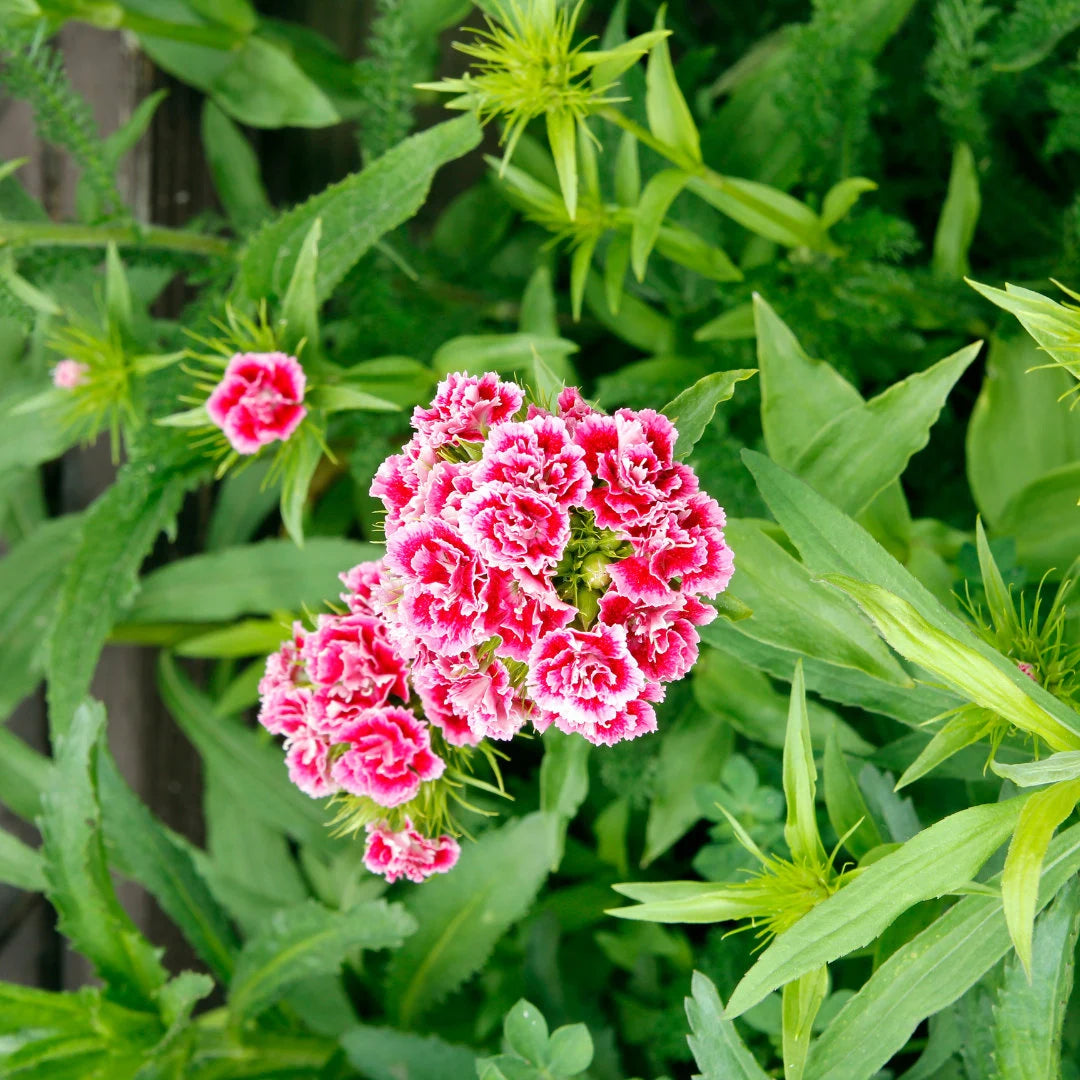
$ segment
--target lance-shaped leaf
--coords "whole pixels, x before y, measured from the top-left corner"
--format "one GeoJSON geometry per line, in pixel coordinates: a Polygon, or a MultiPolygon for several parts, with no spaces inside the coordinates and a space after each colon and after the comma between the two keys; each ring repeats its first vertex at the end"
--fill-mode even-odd
{"type": "Polygon", "coordinates": [[[849,768],[841,747],[838,726],[831,727],[826,744],[824,762],[824,794],[829,819],[837,835],[846,838],[843,845],[858,860],[885,841],[870,813],[858,784],[849,768]]]}
{"type": "Polygon", "coordinates": [[[892,386],[879,395],[836,416],[819,431],[794,462],[794,471],[846,512],[855,516],[865,509],[881,491],[900,477],[912,456],[927,445],[930,429],[938,417],[949,391],[976,356],[982,344],[977,342],[892,386]]]}
{"type": "Polygon", "coordinates": [[[1023,684],[1032,682],[1002,657],[1000,665],[935,626],[908,603],[882,587],[832,573],[825,579],[856,601],[890,645],[909,660],[944,680],[968,700],[1007,719],[1022,730],[1038,737],[1055,750],[1073,750],[1080,747],[1080,715],[1065,711],[1072,723],[1065,724],[1031,697],[1023,684]]]}
{"type": "Polygon", "coordinates": [[[1018,764],[1013,764],[994,761],[991,765],[992,770],[998,775],[1010,780],[1019,787],[1037,787],[1080,778],[1080,751],[1068,751],[1054,754],[1047,758],[1041,760],[1018,764]]]}
{"type": "Polygon", "coordinates": [[[42,797],[41,827],[47,896],[57,912],[59,928],[77,950],[86,956],[109,987],[109,995],[121,1003],[146,1008],[167,979],[157,952],[141,935],[118,901],[107,869],[95,780],[95,756],[105,723],[105,711],[99,703],[87,702],[75,709],[69,729],[57,738],[55,783],[42,797]]]}
{"type": "Polygon", "coordinates": [[[573,113],[567,111],[551,110],[546,113],[546,122],[548,138],[569,220],[574,221],[576,214],[578,191],[577,164],[577,124],[573,113]]]}
{"type": "MultiPolygon", "coordinates": [[[[701,161],[700,139],[692,115],[676,79],[666,35],[659,37],[650,50],[646,73],[646,109],[650,130],[655,137],[680,153],[691,163],[701,161]]],[[[663,31],[666,5],[661,5],[655,20],[654,33],[663,31]]]]}
{"type": "Polygon", "coordinates": [[[1021,813],[1011,841],[1002,873],[1001,886],[1002,899],[1006,922],[1018,956],[1030,980],[1032,969],[1032,937],[1043,861],[1055,831],[1072,812],[1080,798],[1080,779],[1066,781],[1030,795],[1021,813]]]}
{"type": "Polygon", "coordinates": [[[737,383],[747,380],[756,374],[756,369],[738,369],[730,371],[712,373],[699,380],[667,404],[662,411],[678,428],[678,437],[675,450],[676,457],[685,457],[691,452],[712,420],[718,405],[731,399],[737,383]]]}
{"type": "Polygon", "coordinates": [[[1009,284],[1003,290],[968,280],[968,284],[996,305],[1014,315],[1037,342],[1052,358],[1075,378],[1080,379],[1080,360],[1077,355],[1080,344],[1080,310],[1071,305],[1064,305],[1031,290],[1009,284]]]}
{"type": "Polygon", "coordinates": [[[901,913],[919,902],[950,893],[968,882],[1011,833],[1026,798],[1022,796],[1002,803],[970,807],[933,825],[902,845],[899,849],[868,866],[848,884],[813,909],[788,930],[776,937],[735,989],[728,1006],[729,1015],[738,1016],[781,985],[870,943],[901,913]]]}
{"type": "Polygon", "coordinates": [[[965,143],[958,143],[954,150],[946,198],[942,208],[934,238],[932,265],[934,272],[942,277],[960,279],[969,272],[968,254],[973,238],[981,207],[978,172],[971,148],[965,143]]]}
{"type": "Polygon", "coordinates": [[[835,184],[826,194],[822,202],[821,217],[823,227],[827,229],[842,220],[856,204],[863,194],[877,190],[878,185],[873,181],[863,177],[848,177],[835,184]]]}
{"type": "Polygon", "coordinates": [[[27,845],[5,830],[0,830],[0,882],[21,889],[37,892],[43,891],[45,887],[44,866],[41,853],[27,845]]]}
{"type": "Polygon", "coordinates": [[[768,1076],[745,1045],[732,1022],[726,1015],[715,986],[704,974],[695,971],[692,978],[692,996],[684,1000],[691,1031],[688,1041],[703,1080],[766,1080],[768,1076]]]}
{"type": "Polygon", "coordinates": [[[1034,573],[1042,574],[1054,570],[1062,572],[1071,564],[1080,548],[1080,508],[1077,497],[1080,490],[1080,460],[1046,473],[1015,494],[1007,503],[998,522],[998,529],[1002,534],[1015,536],[1019,560],[1034,573]]]}
{"type": "Polygon", "coordinates": [[[313,901],[274,913],[259,933],[246,943],[239,957],[229,996],[229,1008],[237,1018],[253,1017],[278,1000],[296,982],[310,977],[334,975],[349,951],[357,948],[378,949],[398,947],[416,928],[416,921],[400,906],[377,900],[363,902],[343,911],[335,911],[313,901]]]}
{"type": "Polygon", "coordinates": [[[670,206],[685,186],[690,174],[680,169],[671,168],[658,172],[648,182],[635,209],[631,234],[631,261],[635,276],[641,282],[644,278],[649,256],[655,244],[670,206]]]}
{"type": "Polygon", "coordinates": [[[322,232],[322,218],[315,218],[301,246],[281,307],[281,321],[283,325],[282,343],[293,353],[297,353],[303,341],[308,352],[319,349],[318,299],[316,293],[316,280],[319,244],[322,232]]]}
{"type": "Polygon", "coordinates": [[[384,1027],[358,1026],[345,1033],[341,1040],[342,1046],[351,1063],[366,1076],[376,1080],[476,1080],[476,1057],[471,1049],[446,1042],[432,1035],[425,1036],[384,1027]]]}
{"type": "Polygon", "coordinates": [[[1074,878],[1062,890],[1035,924],[1032,970],[1026,971],[1016,958],[1008,961],[994,1012],[995,1063],[1002,1076],[1022,1078],[1026,1080],[1054,1080],[1061,1076],[1061,1041],[1066,1009],[1072,991],[1076,945],[1080,927],[1080,883],[1074,878]]]}
{"type": "Polygon", "coordinates": [[[993,730],[997,722],[994,714],[976,707],[966,707],[953,716],[937,731],[896,783],[897,791],[921,778],[955,754],[985,737],[993,730]]]}
{"type": "Polygon", "coordinates": [[[811,744],[802,665],[800,660],[796,665],[792,684],[786,736],[783,754],[783,785],[787,808],[787,816],[784,835],[793,860],[797,862],[820,863],[824,861],[824,850],[817,827],[815,807],[817,773],[811,744]]]}
{"type": "Polygon", "coordinates": [[[782,1049],[785,1080],[802,1080],[807,1060],[814,1021],[828,992],[828,968],[823,966],[786,984],[782,992],[782,1049]]]}
{"type": "MultiPolygon", "coordinates": [[[[991,895],[968,895],[902,948],[896,950],[847,1003],[818,1039],[811,1052],[805,1080],[869,1080],[905,1046],[919,1023],[955,1002],[1009,951],[1011,946],[1000,899],[991,895]]],[[[1039,905],[1044,907],[1080,869],[1080,826],[1076,826],[1054,839],[1043,868],[1039,905]]]]}
{"type": "Polygon", "coordinates": [[[688,189],[750,231],[788,247],[805,247],[834,254],[840,250],[827,238],[819,217],[810,207],[783,191],[755,181],[709,172],[704,176],[695,176],[686,184],[688,189]]]}

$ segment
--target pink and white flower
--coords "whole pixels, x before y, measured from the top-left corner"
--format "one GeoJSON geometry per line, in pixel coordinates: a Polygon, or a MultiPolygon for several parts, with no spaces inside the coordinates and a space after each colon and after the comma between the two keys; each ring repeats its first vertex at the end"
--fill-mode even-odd
{"type": "Polygon", "coordinates": [[[52,370],[52,383],[57,389],[72,390],[86,382],[90,369],[88,365],[71,358],[66,358],[59,361],[52,370]]]}
{"type": "Polygon", "coordinates": [[[308,728],[300,728],[286,741],[286,763],[290,780],[304,793],[314,798],[321,798],[336,793],[340,787],[329,774],[329,745],[325,738],[308,728]]]}
{"type": "Polygon", "coordinates": [[[381,621],[373,615],[353,614],[342,616],[320,614],[316,630],[307,635],[302,652],[308,678],[328,696],[361,708],[371,708],[384,705],[392,695],[404,702],[409,698],[406,663],[390,643],[381,621]]]}
{"type": "Polygon", "coordinates": [[[502,482],[551,496],[561,508],[583,504],[592,482],[584,461],[586,452],[571,441],[570,434],[563,419],[545,415],[535,415],[522,422],[507,422],[493,428],[484,445],[483,453],[476,474],[476,483],[502,482]]]}
{"type": "Polygon", "coordinates": [[[646,680],[627,647],[625,630],[621,627],[601,625],[590,631],[570,628],[553,632],[537,642],[530,653],[527,685],[534,703],[572,725],[584,725],[610,722],[627,703],[638,697],[645,688],[646,680]]]}
{"type": "Polygon", "coordinates": [[[568,514],[550,495],[502,482],[490,482],[481,486],[465,499],[462,505],[460,524],[462,536],[490,566],[511,570],[526,569],[535,575],[552,569],[559,560],[569,537],[570,525],[568,514]]]}
{"type": "Polygon", "coordinates": [[[333,760],[330,774],[341,788],[353,795],[366,796],[382,806],[391,807],[407,802],[416,796],[422,782],[438,779],[446,768],[443,760],[431,750],[428,726],[407,709],[393,706],[363,711],[358,718],[344,725],[337,733],[336,742],[346,744],[333,760]]]}
{"type": "Polygon", "coordinates": [[[402,829],[395,831],[385,822],[373,823],[366,826],[367,838],[364,856],[365,865],[371,872],[383,876],[391,885],[402,876],[415,883],[420,883],[435,873],[445,873],[454,867],[460,855],[459,843],[452,837],[446,834],[434,839],[425,838],[414,826],[410,818],[406,817],[402,829]]]}
{"type": "Polygon", "coordinates": [[[509,419],[521,408],[524,398],[522,390],[515,384],[500,381],[495,374],[489,373],[479,377],[454,372],[439,384],[435,398],[427,409],[416,407],[412,419],[413,427],[430,446],[438,447],[451,440],[482,441],[490,427],[509,419]]]}
{"type": "Polygon", "coordinates": [[[253,454],[268,443],[289,438],[306,416],[307,410],[303,404],[306,382],[304,371],[296,358],[279,352],[237,354],[229,361],[223,377],[205,403],[210,418],[225,434],[233,448],[241,455],[253,454]]]}
{"type": "Polygon", "coordinates": [[[379,589],[382,570],[382,560],[376,560],[361,563],[340,574],[339,578],[347,590],[339,596],[352,614],[375,615],[376,611],[375,599],[379,589]]]}

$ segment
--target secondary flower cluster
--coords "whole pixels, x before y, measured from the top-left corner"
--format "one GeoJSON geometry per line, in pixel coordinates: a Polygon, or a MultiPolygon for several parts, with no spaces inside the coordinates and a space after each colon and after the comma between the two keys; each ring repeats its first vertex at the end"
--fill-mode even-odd
{"type": "Polygon", "coordinates": [[[677,433],[672,421],[651,410],[621,410],[610,416],[592,409],[573,388],[562,391],[553,411],[526,402],[522,388],[488,373],[479,378],[455,373],[442,382],[430,407],[414,410],[412,440],[379,468],[371,490],[386,506],[387,554],[377,599],[401,653],[412,661],[413,679],[429,719],[452,745],[510,739],[529,721],[540,732],[552,725],[598,744],[610,744],[656,730],[654,704],[664,698],[666,684],[687,674],[697,657],[697,628],[717,614],[702,599],[724,590],[733,572],[733,556],[723,539],[724,513],[715,500],[700,491],[695,472],[673,457],[677,433]]]}
{"type": "MultiPolygon", "coordinates": [[[[374,807],[396,808],[416,798],[423,784],[442,777],[446,762],[432,749],[429,725],[411,710],[408,665],[387,634],[385,625],[372,606],[371,593],[379,578],[380,562],[359,564],[341,577],[348,591],[342,595],[348,614],[319,614],[314,630],[295,622],[291,638],[269,657],[260,687],[260,721],[271,733],[284,736],[289,778],[310,797],[322,797],[342,792],[369,800],[374,807]]],[[[431,873],[447,871],[457,861],[458,843],[448,834],[431,840],[420,835],[406,815],[397,831],[385,820],[369,821],[365,863],[392,882],[401,875],[418,882],[431,873]]]]}
{"type": "Polygon", "coordinates": [[[700,489],[693,469],[675,458],[677,431],[669,419],[651,410],[621,410],[610,416],[591,408],[574,389],[563,390],[551,410],[527,401],[523,389],[492,374],[475,377],[455,373],[442,382],[432,404],[413,413],[414,438],[380,467],[370,490],[386,505],[386,556],[344,573],[346,614],[320,614],[313,630],[296,623],[292,637],[266,663],[260,720],[267,729],[284,737],[289,776],[307,794],[347,799],[349,821],[367,827],[366,865],[392,882],[402,876],[417,881],[453,866],[460,850],[451,835],[424,836],[448,821],[444,799],[469,778],[472,747],[491,755],[489,740],[508,741],[527,724],[541,732],[552,726],[604,746],[656,730],[655,704],[664,698],[667,684],[686,675],[697,658],[698,628],[717,614],[704,600],[725,589],[733,571],[733,554],[724,542],[724,510],[700,489]]]}

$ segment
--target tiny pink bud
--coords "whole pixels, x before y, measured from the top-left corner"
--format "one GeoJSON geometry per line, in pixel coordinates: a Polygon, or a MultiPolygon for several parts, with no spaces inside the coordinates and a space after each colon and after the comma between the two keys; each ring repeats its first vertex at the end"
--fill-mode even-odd
{"type": "Polygon", "coordinates": [[[1017,666],[1020,671],[1034,681],[1038,682],[1035,666],[1029,662],[1023,661],[1018,661],[1017,666]]]}
{"type": "Polygon", "coordinates": [[[88,365],[70,358],[66,358],[58,362],[52,370],[52,382],[57,389],[71,390],[86,382],[86,377],[89,371],[88,365]]]}

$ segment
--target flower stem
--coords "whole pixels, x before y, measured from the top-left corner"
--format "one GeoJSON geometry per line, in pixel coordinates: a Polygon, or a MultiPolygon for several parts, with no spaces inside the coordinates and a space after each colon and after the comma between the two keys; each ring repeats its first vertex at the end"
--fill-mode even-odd
{"type": "Polygon", "coordinates": [[[134,224],[98,225],[0,221],[0,245],[102,247],[114,241],[119,247],[140,247],[213,256],[227,256],[232,248],[231,243],[224,239],[190,231],[134,224]]]}

